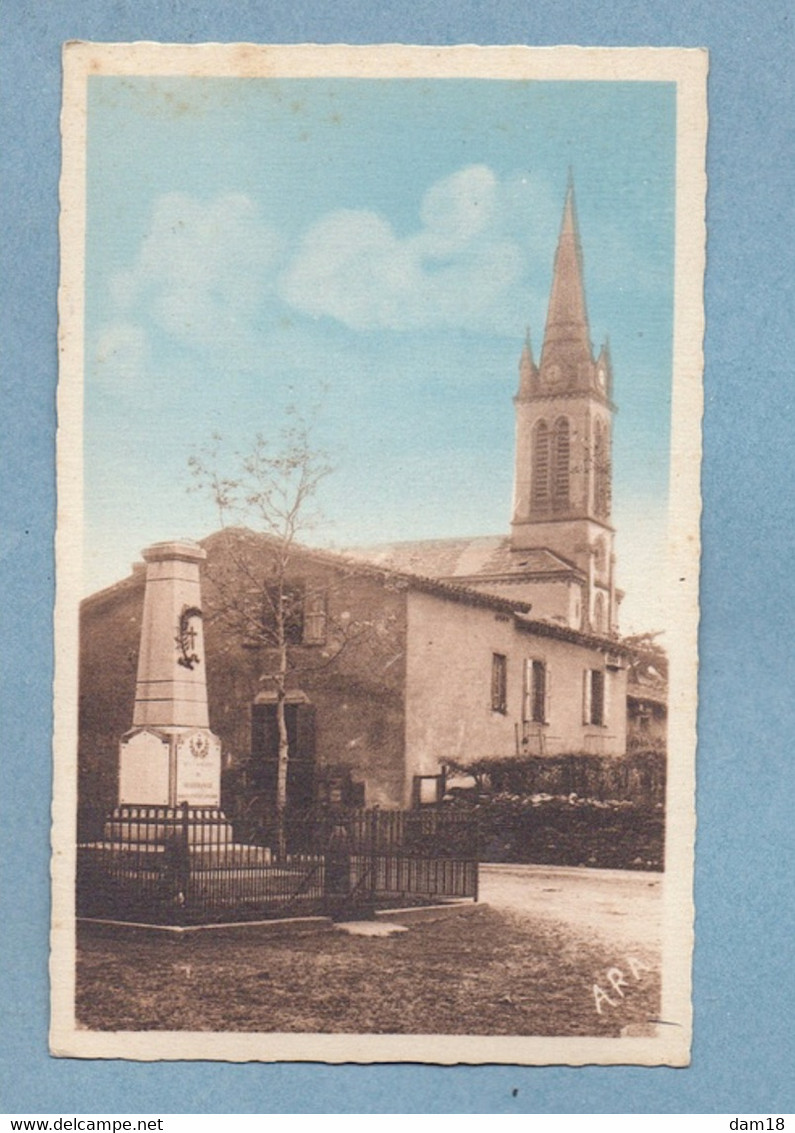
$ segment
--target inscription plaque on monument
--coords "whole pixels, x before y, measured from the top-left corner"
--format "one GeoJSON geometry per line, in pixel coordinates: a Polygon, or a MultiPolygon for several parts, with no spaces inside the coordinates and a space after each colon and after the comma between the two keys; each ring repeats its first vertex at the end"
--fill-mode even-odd
{"type": "Polygon", "coordinates": [[[221,744],[216,737],[203,729],[179,735],[176,740],[176,797],[179,803],[186,802],[192,806],[218,807],[220,802],[221,744]]]}
{"type": "Polygon", "coordinates": [[[119,787],[118,800],[120,805],[130,804],[149,805],[169,805],[169,783],[170,759],[168,738],[146,729],[137,732],[122,740],[119,771],[119,787]]]}

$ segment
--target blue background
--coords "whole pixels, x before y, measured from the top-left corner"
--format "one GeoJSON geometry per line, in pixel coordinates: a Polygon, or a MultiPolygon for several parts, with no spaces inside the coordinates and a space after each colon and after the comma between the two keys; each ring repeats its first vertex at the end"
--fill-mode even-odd
{"type": "Polygon", "coordinates": [[[790,584],[795,524],[795,465],[793,461],[793,210],[795,173],[792,9],[787,0],[638,4],[636,0],[516,0],[386,3],[380,11],[368,0],[242,1],[220,6],[216,0],[5,0],[0,31],[2,274],[2,603],[2,812],[0,816],[3,1109],[12,1112],[689,1112],[776,1113],[793,1107],[792,848],[795,723],[795,611],[790,584]],[[58,172],[61,42],[68,39],[185,41],[496,43],[707,46],[711,52],[704,497],[695,987],[695,1041],[691,1069],[356,1067],[102,1063],[50,1059],[47,1053],[48,846],[51,719],[58,172]]]}

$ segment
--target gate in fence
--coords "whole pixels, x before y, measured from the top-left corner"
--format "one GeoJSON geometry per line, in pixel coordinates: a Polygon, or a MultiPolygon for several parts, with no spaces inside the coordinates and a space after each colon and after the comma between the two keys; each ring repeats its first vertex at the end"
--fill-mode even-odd
{"type": "Polygon", "coordinates": [[[77,915],[152,923],[187,924],[316,914],[365,915],[378,906],[433,902],[478,897],[477,833],[469,815],[444,809],[391,812],[373,810],[285,812],[280,821],[273,813],[230,823],[217,808],[125,806],[117,809],[97,839],[77,846],[77,915]],[[271,851],[276,844],[284,847],[281,856],[271,851]]]}

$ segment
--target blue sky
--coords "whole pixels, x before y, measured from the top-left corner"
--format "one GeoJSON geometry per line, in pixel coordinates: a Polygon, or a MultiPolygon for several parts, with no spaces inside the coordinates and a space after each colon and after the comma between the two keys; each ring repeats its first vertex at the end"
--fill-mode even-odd
{"type": "Polygon", "coordinates": [[[326,520],[313,539],[328,546],[508,531],[513,478],[513,397],[526,325],[540,350],[552,264],[569,166],[575,179],[592,339],[597,348],[609,334],[615,370],[614,504],[620,585],[627,591],[622,629],[654,629],[665,624],[659,565],[665,548],[671,371],[675,123],[671,84],[444,80],[94,78],[89,81],[86,294],[84,590],[89,593],[124,576],[144,545],[159,539],[207,534],[218,525],[210,503],[189,492],[188,456],[218,430],[230,446],[244,449],[255,431],[275,432],[287,403],[324,393],[317,435],[336,465],[320,500],[326,520]]]}

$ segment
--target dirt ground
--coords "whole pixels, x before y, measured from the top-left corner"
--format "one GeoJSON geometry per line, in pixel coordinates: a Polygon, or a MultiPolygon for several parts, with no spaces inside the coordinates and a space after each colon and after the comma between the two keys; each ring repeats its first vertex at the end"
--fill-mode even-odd
{"type": "Polygon", "coordinates": [[[407,931],[388,936],[357,936],[334,930],[286,937],[245,934],[222,942],[203,937],[178,943],[156,939],[110,939],[82,931],[79,942],[77,1007],[80,1025],[94,1030],[309,1031],[313,1032],[556,1035],[619,1035],[626,1026],[646,1023],[659,1013],[659,875],[488,864],[481,869],[481,897],[489,906],[468,906],[462,914],[428,922],[407,923],[407,931]],[[625,983],[619,995],[610,989],[608,973],[618,967],[624,972],[625,983]]]}
{"type": "Polygon", "coordinates": [[[510,911],[535,923],[555,924],[568,927],[619,951],[633,944],[656,951],[660,948],[662,893],[662,874],[653,872],[584,869],[546,866],[482,864],[480,868],[480,899],[495,909],[510,911]]]}

